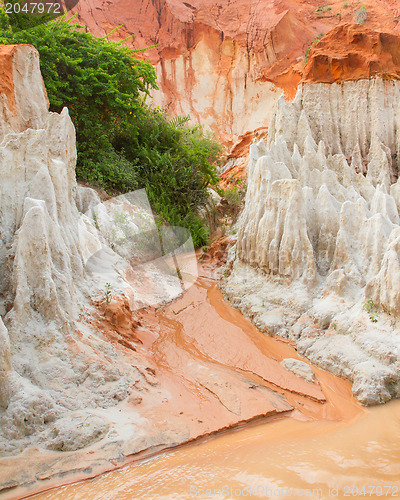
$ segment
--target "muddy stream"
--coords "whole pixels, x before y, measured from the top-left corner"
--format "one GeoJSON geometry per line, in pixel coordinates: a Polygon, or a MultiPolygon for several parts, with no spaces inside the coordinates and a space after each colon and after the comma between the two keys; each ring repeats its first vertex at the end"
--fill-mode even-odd
{"type": "MultiPolygon", "coordinates": [[[[83,482],[47,491],[31,498],[45,500],[144,499],[165,500],[198,498],[202,499],[267,498],[307,497],[312,498],[384,498],[400,497],[400,401],[368,409],[359,406],[352,397],[349,383],[313,366],[319,387],[305,388],[291,376],[286,377],[276,370],[281,359],[289,357],[299,358],[293,346],[281,339],[269,337],[261,333],[244,317],[225,302],[214,280],[204,275],[175,303],[143,316],[142,322],[151,333],[151,325],[157,323],[162,333],[157,339],[143,333],[144,344],[151,350],[158,365],[166,374],[179,371],[187,356],[235,366],[256,384],[262,379],[263,385],[283,397],[294,409],[271,418],[260,419],[184,445],[83,482]],[[241,346],[246,345],[245,353],[241,346]]],[[[206,414],[212,422],[215,417],[211,406],[206,414]]]]}

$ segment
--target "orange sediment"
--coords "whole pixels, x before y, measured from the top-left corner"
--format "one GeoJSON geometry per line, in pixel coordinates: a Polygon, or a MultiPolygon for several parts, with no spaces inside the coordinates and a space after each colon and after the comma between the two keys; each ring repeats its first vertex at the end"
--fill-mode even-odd
{"type": "MultiPolygon", "coordinates": [[[[315,367],[316,384],[308,383],[283,368],[279,362],[286,357],[299,358],[294,347],[287,341],[262,334],[237,311],[224,301],[215,281],[203,276],[179,299],[160,309],[149,309],[140,313],[140,326],[135,333],[142,343],[136,348],[146,350],[154,366],[158,382],[171,396],[158,405],[144,397],[140,411],[142,416],[157,423],[159,430],[166,433],[178,425],[187,427],[190,445],[180,447],[147,463],[134,464],[85,482],[41,494],[38,498],[62,499],[67,498],[100,498],[189,498],[186,478],[173,476],[175,468],[184,469],[186,461],[196,484],[204,484],[203,471],[210,484],[217,478],[208,476],[213,468],[221,474],[216,483],[227,482],[233,486],[239,484],[236,475],[248,477],[245,482],[269,467],[274,453],[266,454],[266,449],[280,450],[274,469],[278,477],[287,477],[287,484],[292,484],[292,472],[285,470],[285,446],[291,448],[315,442],[315,449],[310,453],[317,464],[318,439],[331,443],[331,432],[339,432],[369,418],[370,411],[359,406],[352,397],[350,383],[315,367]],[[240,432],[223,433],[220,437],[215,433],[258,418],[259,425],[239,425],[240,432]],[[160,474],[163,479],[152,484],[142,479],[149,476],[160,474]],[[196,443],[196,439],[212,435],[216,438],[211,440],[196,443]],[[235,476],[227,464],[235,463],[235,476]],[[210,453],[213,458],[209,464],[205,455],[210,453]],[[248,443],[249,450],[243,451],[243,443],[248,443]]],[[[135,456],[130,457],[130,461],[140,461],[162,451],[162,446],[135,456]]]]}

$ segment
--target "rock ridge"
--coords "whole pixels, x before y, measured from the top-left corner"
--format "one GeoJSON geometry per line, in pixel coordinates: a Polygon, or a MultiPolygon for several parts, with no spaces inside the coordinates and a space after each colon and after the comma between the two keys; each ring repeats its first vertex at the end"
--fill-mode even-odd
{"type": "Polygon", "coordinates": [[[302,83],[293,102],[278,101],[269,128],[267,140],[251,145],[245,206],[238,223],[238,238],[233,272],[223,287],[228,298],[252,319],[258,327],[295,341],[299,351],[314,363],[352,381],[354,394],[364,404],[381,403],[400,396],[400,312],[398,240],[400,236],[399,198],[400,118],[400,81],[376,78],[368,80],[349,81],[338,83],[302,83]]]}
{"type": "Polygon", "coordinates": [[[368,79],[374,77],[379,77],[391,79],[400,79],[400,37],[392,33],[380,31],[374,31],[358,24],[343,24],[332,29],[319,41],[311,46],[307,63],[303,70],[302,81],[307,82],[320,82],[329,83],[352,80],[368,79]]]}

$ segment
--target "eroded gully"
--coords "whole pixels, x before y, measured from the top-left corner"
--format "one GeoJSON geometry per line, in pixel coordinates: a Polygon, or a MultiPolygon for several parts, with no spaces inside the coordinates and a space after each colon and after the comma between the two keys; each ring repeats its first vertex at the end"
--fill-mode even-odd
{"type": "MultiPolygon", "coordinates": [[[[189,359],[213,363],[216,368],[233,367],[256,385],[269,389],[271,393],[284,398],[294,409],[282,412],[280,418],[261,420],[175,448],[151,458],[102,475],[96,478],[42,493],[35,498],[57,500],[90,499],[168,499],[211,498],[226,499],[248,497],[274,498],[297,497],[332,498],[371,498],[400,496],[400,401],[395,401],[380,407],[364,409],[352,399],[350,383],[313,366],[318,384],[309,384],[282,369],[279,361],[285,358],[299,358],[293,346],[284,341],[261,333],[246,319],[224,301],[215,281],[204,275],[177,301],[159,310],[144,313],[142,339],[151,352],[165,378],[171,377],[171,389],[175,375],[187,376],[182,367],[187,366],[189,359]],[[158,327],[159,337],[151,337],[151,330],[158,327]]],[[[205,402],[205,417],[212,421],[218,418],[217,410],[205,402]]],[[[219,404],[235,409],[235,401],[220,396],[219,404]]],[[[194,394],[182,395],[189,408],[194,394]]],[[[238,395],[241,405],[246,404],[246,398],[238,395]]]]}

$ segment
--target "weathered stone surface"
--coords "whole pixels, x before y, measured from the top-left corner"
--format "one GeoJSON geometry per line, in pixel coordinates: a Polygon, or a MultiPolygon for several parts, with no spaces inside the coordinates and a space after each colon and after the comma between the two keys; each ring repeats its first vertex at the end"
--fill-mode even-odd
{"type": "Polygon", "coordinates": [[[0,323],[1,346],[0,399],[0,444],[2,453],[11,454],[31,444],[40,443],[44,438],[41,433],[53,421],[58,420],[61,433],[70,410],[88,407],[107,407],[117,404],[116,394],[120,394],[128,384],[127,376],[113,367],[104,354],[96,355],[93,350],[96,344],[81,346],[81,352],[72,358],[72,347],[80,342],[74,335],[82,304],[88,304],[88,297],[99,293],[104,284],[88,277],[85,268],[85,246],[81,241],[89,241],[91,234],[82,221],[75,203],[76,192],[75,167],[76,160],[75,131],[66,108],[59,114],[48,112],[48,101],[39,68],[39,58],[36,49],[27,45],[1,48],[0,61],[8,87],[1,95],[1,122],[0,167],[2,181],[0,188],[0,262],[2,319],[0,323]],[[88,374],[88,365],[97,366],[97,373],[88,374]],[[104,386],[99,390],[99,376],[104,386]]]}
{"type": "Polygon", "coordinates": [[[95,190],[77,186],[75,176],[75,132],[66,107],[60,114],[47,112],[47,100],[40,74],[37,50],[30,46],[17,46],[0,53],[0,64],[7,77],[8,86],[1,95],[0,140],[0,314],[0,490],[19,485],[33,485],[36,481],[57,482],[73,469],[80,474],[105,471],[126,460],[127,455],[161,447],[165,448],[259,417],[286,415],[295,407],[281,391],[313,400],[311,405],[325,404],[326,398],[320,385],[307,383],[286,370],[254,340],[263,336],[234,325],[228,320],[224,320],[208,302],[208,282],[192,286],[198,274],[193,244],[181,228],[160,228],[161,241],[144,190],[101,202],[95,190]],[[191,292],[166,311],[154,309],[180,296],[189,286],[191,292]],[[216,332],[192,319],[207,315],[209,324],[219,326],[216,332]],[[33,87],[28,90],[26,78],[32,78],[33,87]],[[232,344],[232,331],[240,342],[232,344]],[[22,102],[24,91],[30,102],[22,102]],[[236,359],[244,372],[236,370],[236,359]],[[146,305],[147,313],[139,312],[146,305]]]}
{"type": "Polygon", "coordinates": [[[280,363],[284,368],[292,372],[296,375],[302,378],[308,382],[314,382],[315,378],[314,373],[312,369],[308,364],[303,361],[291,358],[286,358],[280,363]]]}
{"type": "Polygon", "coordinates": [[[303,71],[302,81],[313,82],[325,82],[330,83],[340,81],[357,80],[379,76],[394,79],[400,79],[400,38],[394,34],[385,32],[372,30],[358,24],[346,24],[335,27],[331,30],[319,41],[311,46],[308,61],[303,71]]]}
{"type": "Polygon", "coordinates": [[[103,418],[87,413],[70,414],[70,416],[59,419],[56,424],[52,426],[46,438],[46,448],[57,451],[74,451],[83,448],[96,441],[104,437],[107,433],[109,426],[103,418]]]}
{"type": "Polygon", "coordinates": [[[270,126],[267,140],[252,145],[245,207],[240,217],[237,245],[237,257],[233,271],[224,288],[233,303],[252,318],[256,325],[296,341],[299,351],[315,363],[353,381],[355,395],[364,404],[375,404],[400,395],[400,263],[399,192],[398,188],[400,148],[399,122],[400,81],[376,78],[371,80],[349,81],[338,84],[306,83],[302,84],[293,102],[278,101],[270,126]]]}
{"type": "MultiPolygon", "coordinates": [[[[344,22],[353,23],[355,10],[361,6],[357,0],[348,0],[345,8],[342,0],[329,3],[330,10],[319,12],[320,0],[262,0],[258,2],[243,0],[140,0],[133,4],[128,0],[118,0],[111,3],[98,0],[81,0],[73,10],[95,36],[103,36],[114,28],[123,25],[115,35],[121,39],[130,34],[134,35],[134,46],[141,48],[156,44],[157,48],[146,52],[145,56],[155,65],[160,89],[154,93],[156,104],[166,106],[170,114],[185,114],[191,112],[193,119],[214,130],[225,144],[232,145],[239,135],[265,124],[269,119],[275,103],[283,89],[287,96],[293,98],[302,73],[306,50],[320,33],[326,34],[333,27],[344,22]]],[[[362,28],[399,32],[399,25],[394,21],[400,10],[395,0],[368,0],[368,17],[362,28]]]]}

